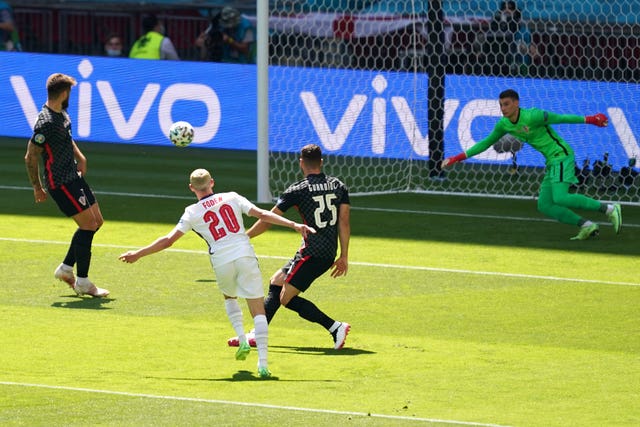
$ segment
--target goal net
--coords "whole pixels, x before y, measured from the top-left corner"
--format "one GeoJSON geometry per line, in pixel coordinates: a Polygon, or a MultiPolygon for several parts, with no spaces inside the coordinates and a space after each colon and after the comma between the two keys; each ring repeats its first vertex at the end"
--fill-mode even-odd
{"type": "Polygon", "coordinates": [[[508,136],[487,151],[443,172],[440,168],[441,159],[465,150],[489,134],[501,114],[497,98],[500,92],[511,87],[520,93],[520,107],[535,107],[563,114],[591,115],[601,111],[609,117],[610,127],[602,129],[586,125],[554,125],[554,129],[575,149],[579,192],[601,199],[640,204],[640,149],[637,139],[640,114],[640,66],[640,14],[629,0],[600,3],[555,1],[537,2],[483,0],[475,1],[444,1],[270,0],[269,5],[269,188],[275,196],[300,176],[297,158],[301,146],[314,142],[323,148],[326,172],[343,178],[352,193],[423,192],[487,195],[506,197],[535,197],[544,172],[544,158],[532,148],[508,136]]]}

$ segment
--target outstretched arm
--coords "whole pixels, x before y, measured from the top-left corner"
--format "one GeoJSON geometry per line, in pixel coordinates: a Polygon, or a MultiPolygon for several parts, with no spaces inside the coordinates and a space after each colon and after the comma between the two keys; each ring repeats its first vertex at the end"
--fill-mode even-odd
{"type": "MultiPolygon", "coordinates": [[[[255,237],[261,234],[266,231],[271,227],[271,223],[261,220],[259,220],[247,231],[247,235],[251,238],[255,237]]],[[[273,213],[281,216],[285,213],[279,209],[275,205],[271,210],[273,213]]]]}
{"type": "Polygon", "coordinates": [[[257,226],[260,222],[279,225],[285,227],[292,228],[301,234],[305,239],[309,233],[313,234],[316,232],[313,228],[306,225],[297,223],[286,218],[279,214],[256,207],[249,209],[248,214],[259,219],[259,221],[251,228],[247,234],[257,226]]]}
{"type": "Polygon", "coordinates": [[[542,111],[539,118],[544,125],[563,124],[582,124],[584,123],[594,125],[600,127],[606,127],[608,124],[608,119],[606,115],[599,113],[592,115],[586,116],[570,114],[559,114],[546,111],[542,111]]]}
{"type": "Polygon", "coordinates": [[[129,263],[133,263],[143,257],[160,251],[172,246],[172,244],[184,235],[184,233],[176,229],[174,229],[168,234],[155,240],[155,241],[148,245],[135,251],[129,251],[120,255],[119,259],[124,262],[129,263]]]}
{"type": "Polygon", "coordinates": [[[506,134],[506,133],[498,124],[489,135],[472,146],[467,150],[456,155],[446,158],[442,163],[442,169],[447,167],[483,152],[497,142],[500,138],[506,134]]]}

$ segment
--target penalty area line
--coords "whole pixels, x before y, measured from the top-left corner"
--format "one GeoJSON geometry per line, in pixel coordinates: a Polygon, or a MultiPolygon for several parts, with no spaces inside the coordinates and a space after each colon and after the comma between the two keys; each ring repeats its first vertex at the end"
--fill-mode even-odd
{"type": "MultiPolygon", "coordinates": [[[[627,286],[639,287],[640,283],[602,280],[592,279],[570,278],[551,276],[485,271],[481,271],[433,267],[375,263],[350,261],[349,265],[355,265],[376,268],[388,268],[408,270],[439,272],[459,274],[479,275],[517,278],[579,283],[627,286]]],[[[10,238],[0,237],[0,241],[6,241],[26,243],[54,244],[61,245],[68,245],[69,242],[32,239],[10,238]]],[[[200,254],[207,254],[207,251],[185,249],[169,248],[163,251],[168,252],[200,254]]],[[[135,245],[94,244],[93,247],[98,247],[124,249],[130,249],[135,245]]],[[[288,257],[278,256],[263,255],[257,254],[258,258],[271,259],[288,260],[288,257]]]]}
{"type": "Polygon", "coordinates": [[[319,409],[277,405],[246,402],[242,402],[211,399],[151,394],[126,392],[85,388],[80,387],[58,386],[42,384],[10,382],[6,381],[0,381],[0,385],[26,387],[93,393],[140,398],[180,401],[215,404],[265,408],[280,410],[331,414],[334,415],[345,415],[411,421],[437,423],[443,423],[455,425],[486,427],[507,427],[507,426],[495,424],[449,420],[415,417],[378,414],[350,411],[343,411],[324,409],[319,409]]]}

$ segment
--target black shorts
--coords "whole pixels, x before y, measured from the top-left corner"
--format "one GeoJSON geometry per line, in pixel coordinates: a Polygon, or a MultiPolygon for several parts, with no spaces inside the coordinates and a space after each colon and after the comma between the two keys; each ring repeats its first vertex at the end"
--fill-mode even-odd
{"type": "Polygon", "coordinates": [[[315,279],[325,273],[334,263],[333,259],[311,257],[302,255],[298,251],[295,256],[281,269],[285,275],[285,282],[293,286],[300,291],[303,292],[307,290],[315,279]]]}
{"type": "Polygon", "coordinates": [[[49,193],[60,209],[66,216],[71,217],[87,209],[91,206],[96,203],[95,197],[89,186],[82,176],[77,179],[62,185],[54,189],[49,190],[49,193]]]}

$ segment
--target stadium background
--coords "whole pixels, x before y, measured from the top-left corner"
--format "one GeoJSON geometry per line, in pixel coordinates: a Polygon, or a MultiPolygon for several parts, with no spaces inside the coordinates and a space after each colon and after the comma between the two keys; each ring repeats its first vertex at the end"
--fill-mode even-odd
{"type": "MultiPolygon", "coordinates": [[[[636,135],[640,47],[638,40],[638,9],[633,1],[583,3],[562,1],[521,3],[523,29],[537,53],[516,66],[505,64],[479,66],[475,52],[478,34],[486,32],[499,1],[433,2],[442,5],[442,57],[428,40],[433,36],[427,2],[399,1],[317,1],[269,1],[270,141],[272,174],[270,186],[275,192],[295,174],[287,166],[298,147],[292,141],[319,142],[334,159],[335,173],[345,176],[354,192],[424,191],[533,197],[543,166],[541,157],[527,146],[516,155],[492,150],[450,173],[447,185],[434,179],[432,161],[465,149],[488,132],[499,113],[494,106],[478,107],[464,118],[465,107],[490,100],[505,86],[517,87],[529,106],[586,114],[602,111],[612,116],[613,127],[601,132],[585,132],[582,127],[566,127],[559,132],[574,145],[584,193],[601,198],[638,204],[637,168],[629,165],[640,155],[636,135]],[[336,135],[349,101],[364,96],[369,105],[357,118],[346,136],[336,135]],[[439,72],[434,59],[443,67],[441,95],[431,96],[431,76],[439,72]],[[320,120],[315,120],[306,102],[303,109],[300,94],[312,94],[319,105],[320,120]],[[433,113],[432,98],[450,101],[441,117],[433,113]],[[376,109],[381,104],[386,111],[382,126],[376,109]],[[328,138],[318,128],[327,127],[328,138]]],[[[12,120],[3,133],[7,136],[28,137],[36,106],[44,96],[38,84],[48,73],[27,65],[43,61],[86,79],[84,85],[94,98],[71,105],[77,139],[87,141],[166,145],[165,131],[171,120],[190,119],[198,129],[198,143],[205,147],[255,150],[257,146],[256,121],[255,66],[201,63],[193,41],[223,5],[233,5],[255,22],[255,2],[231,1],[184,2],[88,1],[56,2],[26,1],[13,3],[24,52],[3,57],[2,81],[12,120]],[[139,36],[143,15],[152,12],[162,17],[182,59],[190,62],[143,65],[99,57],[107,33],[122,33],[127,47],[139,36]],[[183,90],[185,80],[196,98],[198,91],[215,101],[175,97],[162,106],[152,105],[140,124],[132,116],[150,82],[162,86],[155,101],[162,102],[166,87],[183,90]],[[14,80],[21,75],[32,100],[29,114],[14,80]],[[97,81],[109,83],[113,93],[110,107],[97,81]],[[56,58],[29,56],[26,52],[64,54],[56,58]]]]}

